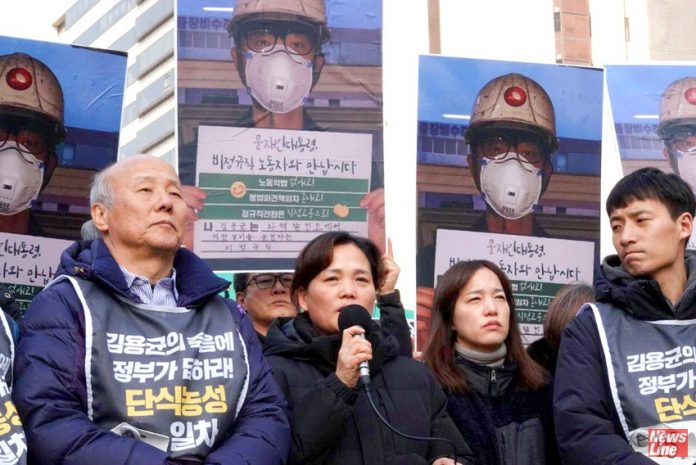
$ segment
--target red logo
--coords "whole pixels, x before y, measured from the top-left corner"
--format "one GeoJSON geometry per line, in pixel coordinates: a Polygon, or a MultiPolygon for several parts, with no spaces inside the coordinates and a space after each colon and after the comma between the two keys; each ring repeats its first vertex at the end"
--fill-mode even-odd
{"type": "Polygon", "coordinates": [[[688,429],[649,429],[648,444],[648,457],[688,457],[688,429]]]}

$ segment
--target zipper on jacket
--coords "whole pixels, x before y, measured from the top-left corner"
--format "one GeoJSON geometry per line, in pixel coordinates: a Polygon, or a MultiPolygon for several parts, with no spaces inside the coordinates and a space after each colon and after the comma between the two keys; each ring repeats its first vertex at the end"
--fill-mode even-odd
{"type": "Polygon", "coordinates": [[[493,394],[497,393],[497,374],[495,369],[491,369],[489,379],[489,394],[493,395],[493,394]]]}

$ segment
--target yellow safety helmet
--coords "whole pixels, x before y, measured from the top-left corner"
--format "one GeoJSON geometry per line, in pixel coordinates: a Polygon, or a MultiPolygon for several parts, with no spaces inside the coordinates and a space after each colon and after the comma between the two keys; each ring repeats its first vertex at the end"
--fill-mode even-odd
{"type": "Polygon", "coordinates": [[[522,130],[534,132],[543,136],[547,142],[551,154],[558,146],[558,140],[556,136],[555,115],[553,105],[546,91],[535,81],[521,74],[512,73],[490,80],[478,93],[471,112],[469,127],[466,132],[466,137],[469,143],[476,139],[479,132],[495,128],[522,130]]]}
{"type": "Polygon", "coordinates": [[[659,123],[657,131],[658,136],[664,139],[669,136],[670,130],[676,127],[687,125],[696,126],[696,77],[685,77],[672,83],[666,88],[661,97],[659,123]]]}
{"type": "Polygon", "coordinates": [[[235,6],[231,20],[228,26],[229,36],[234,36],[238,24],[248,20],[261,18],[269,20],[304,21],[319,27],[320,42],[328,41],[329,34],[326,17],[325,0],[238,0],[235,6]]]}
{"type": "Polygon", "coordinates": [[[53,72],[41,61],[27,54],[21,53],[15,53],[0,56],[0,114],[12,114],[33,119],[49,125],[54,134],[56,144],[65,138],[64,115],[64,100],[61,86],[53,72]]]}

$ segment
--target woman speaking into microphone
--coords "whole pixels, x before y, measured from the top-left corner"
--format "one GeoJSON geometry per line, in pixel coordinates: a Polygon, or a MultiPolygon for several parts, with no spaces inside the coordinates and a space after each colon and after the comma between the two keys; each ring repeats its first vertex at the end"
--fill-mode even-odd
{"type": "Polygon", "coordinates": [[[417,441],[400,437],[382,423],[374,411],[360,380],[360,364],[369,363],[371,395],[379,412],[394,428],[409,435],[442,437],[455,444],[459,463],[469,463],[470,451],[446,411],[445,396],[423,363],[398,355],[398,345],[394,337],[382,331],[377,323],[368,318],[365,327],[354,325],[339,331],[339,315],[345,307],[359,305],[372,312],[383,273],[380,251],[372,241],[343,232],[330,232],[314,238],[298,255],[291,291],[293,301],[304,311],[295,318],[276,320],[269,330],[264,351],[288,400],[292,433],[290,464],[383,465],[452,464],[452,445],[441,441],[417,441]]]}

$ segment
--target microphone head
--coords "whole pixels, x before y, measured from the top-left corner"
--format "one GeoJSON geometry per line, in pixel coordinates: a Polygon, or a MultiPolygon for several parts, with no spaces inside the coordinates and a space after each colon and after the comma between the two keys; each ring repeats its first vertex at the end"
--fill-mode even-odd
{"type": "Polygon", "coordinates": [[[352,304],[343,308],[340,313],[338,319],[338,326],[341,333],[346,329],[352,326],[359,325],[367,332],[370,328],[372,323],[372,319],[366,308],[358,304],[352,304]]]}

